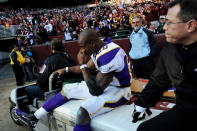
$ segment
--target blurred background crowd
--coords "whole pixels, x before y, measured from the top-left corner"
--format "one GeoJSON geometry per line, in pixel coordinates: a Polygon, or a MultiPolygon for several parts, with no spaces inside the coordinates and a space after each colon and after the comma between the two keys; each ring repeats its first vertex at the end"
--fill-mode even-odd
{"type": "Polygon", "coordinates": [[[167,0],[156,0],[152,1],[146,0],[133,0],[129,2],[125,2],[114,0],[109,1],[97,1],[93,4],[88,4],[76,6],[67,7],[45,8],[12,8],[8,6],[0,6],[0,38],[5,37],[14,36],[17,38],[19,46],[24,45],[22,44],[28,45],[47,44],[49,40],[48,41],[48,36],[61,35],[65,41],[76,40],[78,39],[78,36],[81,31],[87,28],[92,28],[96,30],[101,37],[109,37],[116,34],[114,32],[127,30],[128,37],[132,29],[132,18],[137,15],[141,15],[144,20],[142,25],[155,33],[164,33],[163,26],[165,22],[165,16],[167,12],[166,6],[169,1],[167,0]]]}

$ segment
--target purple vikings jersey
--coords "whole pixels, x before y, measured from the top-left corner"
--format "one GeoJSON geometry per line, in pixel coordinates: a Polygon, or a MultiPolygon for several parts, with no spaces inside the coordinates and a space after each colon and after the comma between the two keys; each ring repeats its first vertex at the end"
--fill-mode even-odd
{"type": "Polygon", "coordinates": [[[131,71],[130,67],[130,63],[128,59],[128,57],[122,48],[116,44],[112,42],[110,43],[106,43],[100,50],[97,54],[92,54],[91,57],[97,69],[102,73],[108,73],[114,71],[115,73],[113,80],[110,84],[112,86],[122,87],[126,87],[130,86],[132,79],[131,71]]]}

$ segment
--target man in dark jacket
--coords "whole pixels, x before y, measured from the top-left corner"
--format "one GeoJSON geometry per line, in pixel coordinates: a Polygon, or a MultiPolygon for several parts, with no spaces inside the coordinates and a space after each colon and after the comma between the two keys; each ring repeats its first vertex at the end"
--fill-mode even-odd
{"type": "Polygon", "coordinates": [[[135,122],[141,119],[145,116],[145,110],[155,105],[159,100],[164,92],[174,85],[175,89],[176,98],[175,100],[176,104],[173,108],[169,110],[164,112],[153,118],[140,124],[137,131],[174,131],[197,130],[196,124],[197,118],[197,54],[197,7],[196,1],[190,0],[173,0],[169,5],[168,12],[166,18],[166,23],[164,26],[165,31],[166,39],[169,43],[165,45],[165,46],[161,52],[159,60],[151,78],[139,97],[134,101],[135,105],[135,109],[133,115],[133,121],[135,122]]]}
{"type": "Polygon", "coordinates": [[[160,16],[159,23],[159,27],[158,25],[157,32],[160,33],[165,33],[165,30],[163,29],[165,22],[165,16],[160,16]]]}
{"type": "Polygon", "coordinates": [[[59,38],[54,38],[51,42],[51,47],[52,55],[51,55],[45,60],[43,65],[39,73],[36,86],[30,86],[26,88],[26,93],[30,99],[32,101],[35,97],[42,98],[44,97],[44,92],[47,92],[49,88],[49,77],[52,73],[58,69],[60,69],[66,66],[71,66],[75,65],[75,62],[69,54],[65,52],[64,48],[62,44],[62,40],[58,39],[59,38]]]}

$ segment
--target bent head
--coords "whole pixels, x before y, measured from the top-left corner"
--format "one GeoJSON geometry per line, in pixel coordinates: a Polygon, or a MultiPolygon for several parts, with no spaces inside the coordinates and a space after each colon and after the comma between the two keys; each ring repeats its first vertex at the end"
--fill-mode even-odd
{"type": "Polygon", "coordinates": [[[91,54],[96,53],[98,52],[102,45],[102,41],[99,38],[96,32],[92,29],[85,29],[84,31],[80,33],[78,41],[79,46],[84,49],[86,54],[89,56],[91,56],[91,54]]]}
{"type": "Polygon", "coordinates": [[[164,26],[165,34],[167,42],[178,44],[182,44],[186,45],[191,44],[191,43],[196,41],[197,39],[197,11],[196,2],[192,0],[174,0],[167,6],[169,6],[168,11],[166,18],[166,22],[164,26]]]}

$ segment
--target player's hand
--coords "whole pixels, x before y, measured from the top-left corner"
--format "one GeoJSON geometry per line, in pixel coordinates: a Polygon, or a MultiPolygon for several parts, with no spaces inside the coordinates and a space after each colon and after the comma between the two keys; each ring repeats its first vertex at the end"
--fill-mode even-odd
{"type": "Polygon", "coordinates": [[[55,74],[59,74],[57,75],[59,76],[63,75],[66,71],[64,67],[63,69],[59,69],[53,72],[54,76],[55,74]]]}
{"type": "Polygon", "coordinates": [[[134,110],[132,115],[133,119],[132,122],[135,123],[140,120],[144,119],[146,115],[147,112],[147,115],[151,115],[153,113],[147,108],[148,109],[139,106],[135,106],[134,104],[134,110]]]}
{"type": "Polygon", "coordinates": [[[79,51],[77,56],[78,62],[80,65],[87,63],[87,55],[85,53],[85,49],[83,48],[82,47],[79,51]]]}

